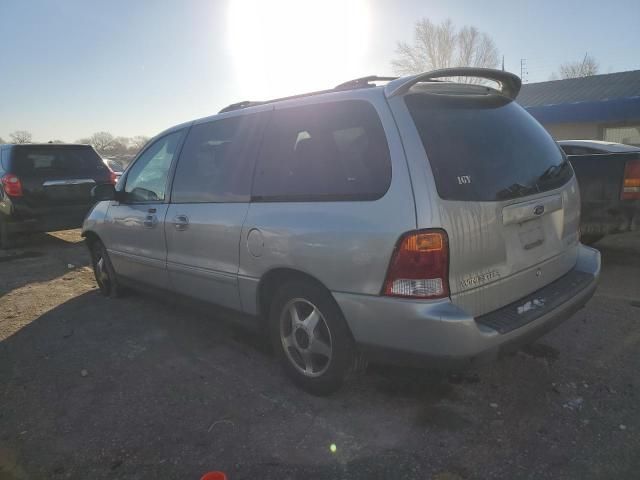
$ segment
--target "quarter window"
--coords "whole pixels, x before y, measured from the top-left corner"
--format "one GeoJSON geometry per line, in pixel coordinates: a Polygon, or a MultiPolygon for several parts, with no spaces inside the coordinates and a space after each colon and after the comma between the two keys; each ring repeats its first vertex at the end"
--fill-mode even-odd
{"type": "Polygon", "coordinates": [[[389,187],[391,179],[391,165],[389,151],[384,131],[377,113],[372,105],[365,101],[351,100],[352,101],[332,102],[276,110],[270,122],[257,166],[253,191],[254,201],[324,201],[347,200],[374,200],[384,195],[389,187]]]}
{"type": "Polygon", "coordinates": [[[127,195],[127,200],[131,203],[157,201],[164,201],[168,174],[172,162],[181,141],[184,131],[179,131],[167,135],[159,139],[143,152],[133,165],[127,175],[126,182],[124,189],[127,195]]]}

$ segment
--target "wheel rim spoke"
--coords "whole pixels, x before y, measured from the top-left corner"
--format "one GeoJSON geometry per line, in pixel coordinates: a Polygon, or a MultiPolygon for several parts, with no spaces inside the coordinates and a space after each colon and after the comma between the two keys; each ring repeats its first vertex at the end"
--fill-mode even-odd
{"type": "Polygon", "coordinates": [[[299,350],[299,352],[304,364],[304,369],[305,373],[310,374],[314,373],[313,370],[313,366],[312,357],[311,353],[307,350],[299,350]]]}
{"type": "Polygon", "coordinates": [[[286,348],[296,348],[293,337],[293,334],[290,334],[282,338],[283,344],[285,347],[286,348]]]}
{"type": "Polygon", "coordinates": [[[324,357],[330,359],[332,354],[331,347],[323,341],[316,336],[312,338],[310,343],[309,350],[311,353],[319,355],[324,357]]]}
{"type": "Polygon", "coordinates": [[[320,315],[317,309],[315,307],[310,314],[304,319],[302,323],[303,323],[309,332],[313,332],[315,329],[320,319],[320,315]]]}
{"type": "Polygon", "coordinates": [[[109,277],[104,264],[104,258],[100,256],[97,262],[98,277],[100,281],[103,285],[107,284],[109,280],[109,277]]]}
{"type": "Polygon", "coordinates": [[[292,328],[299,324],[300,320],[297,308],[295,303],[289,307],[289,313],[291,320],[292,324],[292,328]]]}

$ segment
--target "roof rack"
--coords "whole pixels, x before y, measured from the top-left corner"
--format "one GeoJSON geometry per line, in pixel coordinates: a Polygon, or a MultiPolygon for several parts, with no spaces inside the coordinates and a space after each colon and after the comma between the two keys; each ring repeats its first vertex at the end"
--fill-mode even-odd
{"type": "Polygon", "coordinates": [[[359,78],[342,83],[332,89],[317,91],[264,101],[243,101],[232,104],[222,109],[219,113],[227,112],[254,106],[272,103],[279,101],[300,98],[339,91],[363,88],[371,88],[377,86],[371,82],[389,82],[384,88],[385,94],[388,98],[405,93],[415,84],[421,82],[437,82],[446,81],[446,77],[477,77],[494,81],[499,83],[501,87],[500,94],[515,100],[521,86],[521,79],[514,74],[504,71],[482,68],[459,67],[437,70],[407,77],[369,76],[359,78]]]}
{"type": "Polygon", "coordinates": [[[253,106],[263,103],[264,102],[250,101],[241,101],[229,105],[221,110],[217,113],[223,113],[253,106]]]}
{"type": "Polygon", "coordinates": [[[291,99],[300,98],[343,90],[348,90],[362,88],[368,88],[376,86],[370,82],[379,81],[391,81],[396,79],[399,77],[384,77],[372,75],[372,76],[363,77],[345,82],[331,89],[311,92],[273,99],[265,101],[243,101],[234,103],[220,110],[219,113],[223,113],[236,110],[259,105],[267,104],[279,101],[291,99]]]}
{"type": "Polygon", "coordinates": [[[336,90],[346,90],[360,88],[368,88],[376,86],[370,82],[379,81],[390,81],[398,79],[399,77],[378,76],[372,75],[368,76],[359,78],[342,83],[333,88],[336,90]]]}

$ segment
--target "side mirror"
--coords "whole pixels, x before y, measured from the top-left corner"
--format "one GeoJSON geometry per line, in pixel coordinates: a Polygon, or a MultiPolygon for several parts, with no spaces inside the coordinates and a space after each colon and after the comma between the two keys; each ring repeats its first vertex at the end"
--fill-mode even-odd
{"type": "Polygon", "coordinates": [[[98,184],[92,188],[91,193],[92,198],[97,202],[102,201],[116,200],[117,194],[116,190],[114,185],[110,184],[98,184]]]}

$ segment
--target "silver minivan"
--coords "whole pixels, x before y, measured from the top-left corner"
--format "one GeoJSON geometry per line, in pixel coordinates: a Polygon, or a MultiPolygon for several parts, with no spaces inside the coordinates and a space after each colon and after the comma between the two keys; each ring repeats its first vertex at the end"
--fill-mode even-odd
{"type": "Polygon", "coordinates": [[[84,221],[83,233],[91,252],[96,279],[103,294],[115,297],[123,286],[151,286],[235,310],[265,329],[287,373],[305,390],[319,394],[333,392],[365,359],[456,366],[492,357],[532,341],[582,307],[594,293],[600,272],[600,253],[579,243],[580,193],[571,165],[545,129],[514,101],[522,84],[516,75],[491,69],[445,69],[397,79],[369,77],[348,82],[334,89],[265,102],[244,102],[227,107],[219,114],[173,127],[152,139],[123,174],[116,187],[96,186],[94,196],[99,201],[84,221]]]}

